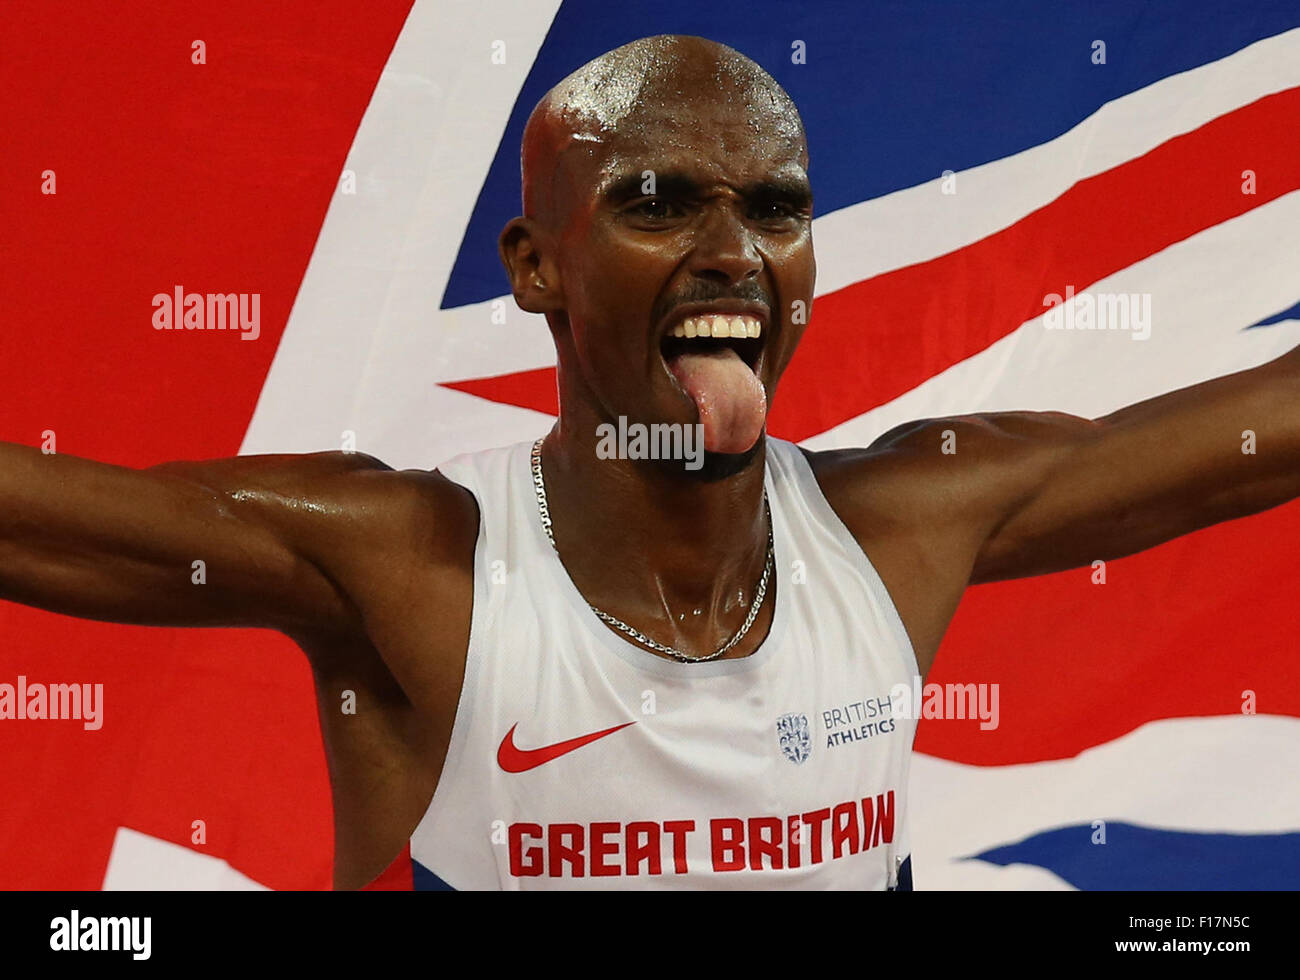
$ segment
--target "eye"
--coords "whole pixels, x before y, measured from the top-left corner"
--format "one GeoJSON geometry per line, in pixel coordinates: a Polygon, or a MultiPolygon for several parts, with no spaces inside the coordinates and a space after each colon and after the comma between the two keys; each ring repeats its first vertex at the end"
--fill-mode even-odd
{"type": "Polygon", "coordinates": [[[649,197],[629,208],[629,212],[651,220],[664,220],[680,216],[681,212],[674,203],[663,197],[649,197]]]}
{"type": "Polygon", "coordinates": [[[780,201],[772,201],[757,202],[750,213],[755,220],[766,223],[783,222],[799,217],[799,212],[793,207],[780,201]]]}

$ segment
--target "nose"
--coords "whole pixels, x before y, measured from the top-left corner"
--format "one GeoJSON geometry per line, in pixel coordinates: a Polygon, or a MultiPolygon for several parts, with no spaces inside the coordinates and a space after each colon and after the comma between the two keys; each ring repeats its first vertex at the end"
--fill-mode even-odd
{"type": "Polygon", "coordinates": [[[719,205],[708,209],[701,222],[688,265],[692,273],[703,278],[723,280],[731,285],[758,275],[762,267],[762,259],[756,247],[752,233],[741,216],[730,205],[719,205]]]}

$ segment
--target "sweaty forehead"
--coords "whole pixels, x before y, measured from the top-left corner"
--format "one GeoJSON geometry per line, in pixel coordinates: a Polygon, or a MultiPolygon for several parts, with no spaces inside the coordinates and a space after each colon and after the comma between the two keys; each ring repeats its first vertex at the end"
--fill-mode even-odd
{"type": "Polygon", "coordinates": [[[730,156],[744,154],[759,159],[798,157],[804,153],[803,132],[797,116],[792,118],[762,97],[754,98],[715,90],[704,94],[682,93],[672,97],[647,99],[621,118],[617,126],[595,133],[579,124],[573,128],[567,144],[588,147],[597,157],[694,156],[705,157],[720,152],[730,156]]]}

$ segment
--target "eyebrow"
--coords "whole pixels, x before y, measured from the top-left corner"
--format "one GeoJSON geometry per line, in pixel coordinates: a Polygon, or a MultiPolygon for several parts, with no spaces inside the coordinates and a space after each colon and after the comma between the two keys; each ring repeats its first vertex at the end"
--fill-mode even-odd
{"type": "MultiPolygon", "coordinates": [[[[754,182],[741,188],[742,195],[752,200],[763,201],[780,201],[798,208],[810,208],[812,204],[812,190],[806,179],[792,176],[773,175],[754,182]]],[[[680,172],[655,172],[656,196],[690,198],[698,196],[702,191],[702,185],[692,177],[680,172]]],[[[605,202],[616,205],[645,195],[642,189],[645,179],[640,172],[632,172],[616,177],[606,184],[600,195],[605,202]]]]}

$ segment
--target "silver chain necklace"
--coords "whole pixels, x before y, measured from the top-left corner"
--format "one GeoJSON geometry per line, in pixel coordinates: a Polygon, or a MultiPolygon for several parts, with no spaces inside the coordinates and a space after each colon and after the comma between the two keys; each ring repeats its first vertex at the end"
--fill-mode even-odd
{"type": "MultiPolygon", "coordinates": [[[[592,611],[604,622],[649,648],[668,655],[681,662],[705,662],[721,657],[741,641],[748,632],[762,607],[774,561],[774,550],[771,514],[765,489],[763,499],[768,529],[765,567],[747,616],[740,630],[724,645],[712,654],[698,657],[689,655],[653,640],[631,626],[588,603],[592,611]]],[[[541,451],[544,437],[534,443],[531,453],[531,468],[541,522],[546,536],[558,558],[558,550],[553,534],[541,465],[541,451]]]]}

